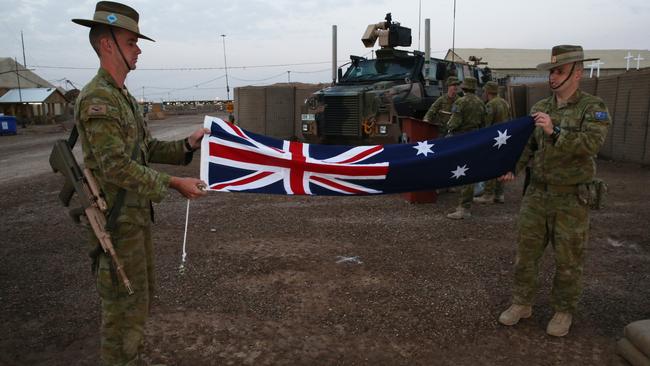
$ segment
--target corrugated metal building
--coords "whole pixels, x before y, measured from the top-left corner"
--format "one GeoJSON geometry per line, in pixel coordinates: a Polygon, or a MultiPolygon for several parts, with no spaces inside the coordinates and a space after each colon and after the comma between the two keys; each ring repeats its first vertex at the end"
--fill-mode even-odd
{"type": "Polygon", "coordinates": [[[57,88],[24,88],[8,90],[4,95],[0,96],[0,113],[7,115],[17,116],[21,120],[26,120],[38,122],[54,122],[56,116],[63,114],[68,103],[63,94],[57,88]]]}
{"type": "Polygon", "coordinates": [[[54,121],[56,117],[65,114],[68,103],[64,96],[56,87],[11,58],[0,58],[0,113],[15,116],[23,123],[27,121],[41,123],[54,121]]]}
{"type": "MultiPolygon", "coordinates": [[[[510,77],[512,82],[522,84],[541,79],[545,80],[549,74],[536,70],[536,65],[550,61],[550,49],[508,49],[486,48],[456,48],[453,53],[450,48],[445,57],[446,61],[454,59],[461,62],[469,62],[470,56],[480,57],[482,62],[488,62],[487,66],[492,70],[495,77],[501,78],[510,77]]],[[[602,49],[604,50],[585,50],[585,57],[590,58],[600,58],[600,76],[616,75],[626,71],[627,67],[631,70],[637,69],[637,59],[640,68],[650,67],[650,50],[602,49]]],[[[585,76],[589,78],[591,62],[585,62],[585,76]]],[[[593,75],[596,76],[596,70],[593,75]]]]}
{"type": "Polygon", "coordinates": [[[24,88],[52,88],[56,87],[39,76],[18,63],[13,58],[0,57],[0,96],[1,96],[11,89],[15,89],[19,87],[24,88]]]}

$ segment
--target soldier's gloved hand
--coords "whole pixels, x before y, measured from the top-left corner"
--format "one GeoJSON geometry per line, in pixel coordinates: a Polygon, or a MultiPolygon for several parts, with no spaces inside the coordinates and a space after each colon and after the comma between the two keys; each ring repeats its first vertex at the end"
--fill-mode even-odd
{"type": "Polygon", "coordinates": [[[196,178],[182,177],[171,177],[170,183],[170,187],[176,190],[180,193],[185,197],[189,199],[193,199],[202,196],[206,195],[205,187],[206,189],[207,185],[201,180],[196,178]]]}

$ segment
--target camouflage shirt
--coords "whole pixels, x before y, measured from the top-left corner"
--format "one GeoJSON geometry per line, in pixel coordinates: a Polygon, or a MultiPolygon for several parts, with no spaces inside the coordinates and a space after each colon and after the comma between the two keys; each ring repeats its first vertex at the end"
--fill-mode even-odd
{"type": "Polygon", "coordinates": [[[467,92],[465,95],[457,100],[452,107],[452,115],[448,123],[448,127],[449,133],[456,134],[475,130],[483,127],[485,116],[485,105],[475,93],[467,92]]]}
{"type": "Polygon", "coordinates": [[[531,114],[539,111],[549,114],[554,126],[560,126],[561,130],[559,135],[555,141],[540,128],[534,130],[523,153],[517,165],[516,172],[521,171],[532,159],[532,172],[531,181],[536,182],[557,185],[573,185],[590,182],[593,178],[596,170],[595,158],[604,142],[611,120],[606,106],[600,98],[578,90],[565,104],[558,105],[555,96],[548,97],[536,103],[531,110],[531,114]]]}
{"type": "Polygon", "coordinates": [[[133,96],[125,89],[120,89],[107,71],[100,68],[97,74],[81,91],[75,106],[75,118],[82,146],[85,166],[92,171],[106,199],[109,208],[113,206],[118,192],[123,187],[127,193],[117,222],[130,222],[134,224],[148,225],[150,215],[150,201],[160,202],[167,193],[171,176],[148,167],[149,163],[183,164],[189,162],[185,153],[182,140],[173,142],[162,142],[152,138],[144,120],[142,110],[133,96]],[[136,146],[139,151],[135,152],[136,146]]]}
{"type": "Polygon", "coordinates": [[[437,99],[431,106],[428,110],[423,119],[425,121],[437,123],[443,126],[446,125],[451,116],[451,111],[453,103],[458,99],[456,97],[450,98],[446,93],[437,99]],[[447,112],[449,114],[441,113],[443,112],[447,112]]]}
{"type": "Polygon", "coordinates": [[[486,103],[486,111],[485,126],[488,127],[494,124],[507,121],[510,119],[510,109],[508,104],[502,97],[496,96],[486,103]]]}

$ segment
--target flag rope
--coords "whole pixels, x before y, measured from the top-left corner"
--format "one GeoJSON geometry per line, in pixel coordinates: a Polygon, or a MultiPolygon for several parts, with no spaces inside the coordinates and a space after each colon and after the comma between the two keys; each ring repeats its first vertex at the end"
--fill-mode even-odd
{"type": "Polygon", "coordinates": [[[186,243],[188,227],[190,202],[190,198],[187,201],[186,213],[185,222],[185,226],[183,239],[182,252],[181,265],[180,263],[179,270],[180,274],[184,273],[185,266],[184,265],[186,261],[187,252],[186,251],[186,243]]]}

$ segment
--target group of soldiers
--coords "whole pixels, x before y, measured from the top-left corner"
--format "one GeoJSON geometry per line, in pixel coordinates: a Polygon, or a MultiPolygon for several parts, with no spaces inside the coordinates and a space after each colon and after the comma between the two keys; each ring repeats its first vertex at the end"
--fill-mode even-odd
{"type": "MultiPolygon", "coordinates": [[[[137,366],[150,364],[143,354],[144,330],[155,288],[153,256],[155,249],[152,238],[153,202],[159,202],[173,189],[189,199],[204,196],[204,182],[196,178],[171,176],[152,167],[151,163],[188,164],[208,130],[200,128],[183,140],[164,142],[152,137],[136,101],[125,85],[126,75],[135,70],[140,52],[138,39],[152,40],[139,32],[139,13],[127,5],[108,1],[99,1],[92,19],[72,19],[76,23],[90,28],[89,40],[99,59],[99,72],[81,91],[75,107],[75,118],[86,166],[94,176],[110,208],[109,219],[114,217],[118,226],[110,232],[117,255],[130,278],[134,293],[130,295],[115,279],[115,265],[107,255],[99,251],[95,275],[101,303],[101,365],[137,366]]],[[[498,179],[511,182],[526,166],[531,166],[531,183],[522,202],[518,226],[517,255],[515,262],[512,305],[500,314],[498,321],[505,326],[513,326],[521,320],[532,316],[535,293],[538,287],[539,260],[550,242],[554,248],[557,268],[550,302],[555,312],[546,329],[549,335],[560,337],[568,334],[582,289],[582,272],[589,225],[589,204],[596,166],[594,158],[604,141],[610,122],[609,114],[603,101],[579,90],[585,57],[581,46],[563,45],[552,48],[551,61],[537,67],[549,72],[549,86],[554,94],[534,105],[531,112],[536,127],[515,169],[498,179]]],[[[510,119],[508,103],[498,96],[498,84],[489,81],[484,87],[485,104],[476,94],[477,80],[467,76],[461,84],[456,77],[447,79],[448,91],[436,101],[426,115],[425,120],[439,124],[446,135],[464,133],[510,119]],[[458,86],[465,92],[464,96],[457,97],[458,86]]],[[[462,190],[458,208],[447,216],[452,219],[469,218],[474,188],[466,185],[462,190]]],[[[503,186],[493,180],[478,203],[503,202],[503,186]]],[[[97,239],[91,235],[90,244],[97,247],[97,239]]]]}
{"type": "MultiPolygon", "coordinates": [[[[477,79],[472,77],[465,77],[462,84],[455,75],[450,77],[446,80],[447,88],[447,93],[439,97],[428,110],[423,119],[426,122],[435,124],[439,126],[440,135],[447,136],[464,133],[507,121],[511,118],[509,104],[498,94],[499,86],[495,81],[488,81],[483,88],[483,100],[476,95],[477,79]],[[458,90],[459,86],[463,92],[463,96],[459,96],[458,90]]],[[[451,219],[463,219],[471,217],[470,209],[472,202],[484,204],[497,203],[504,203],[504,194],[503,183],[496,179],[486,182],[482,197],[474,197],[474,185],[468,185],[462,186],[458,205],[454,212],[449,213],[447,217],[451,219]]]]}

